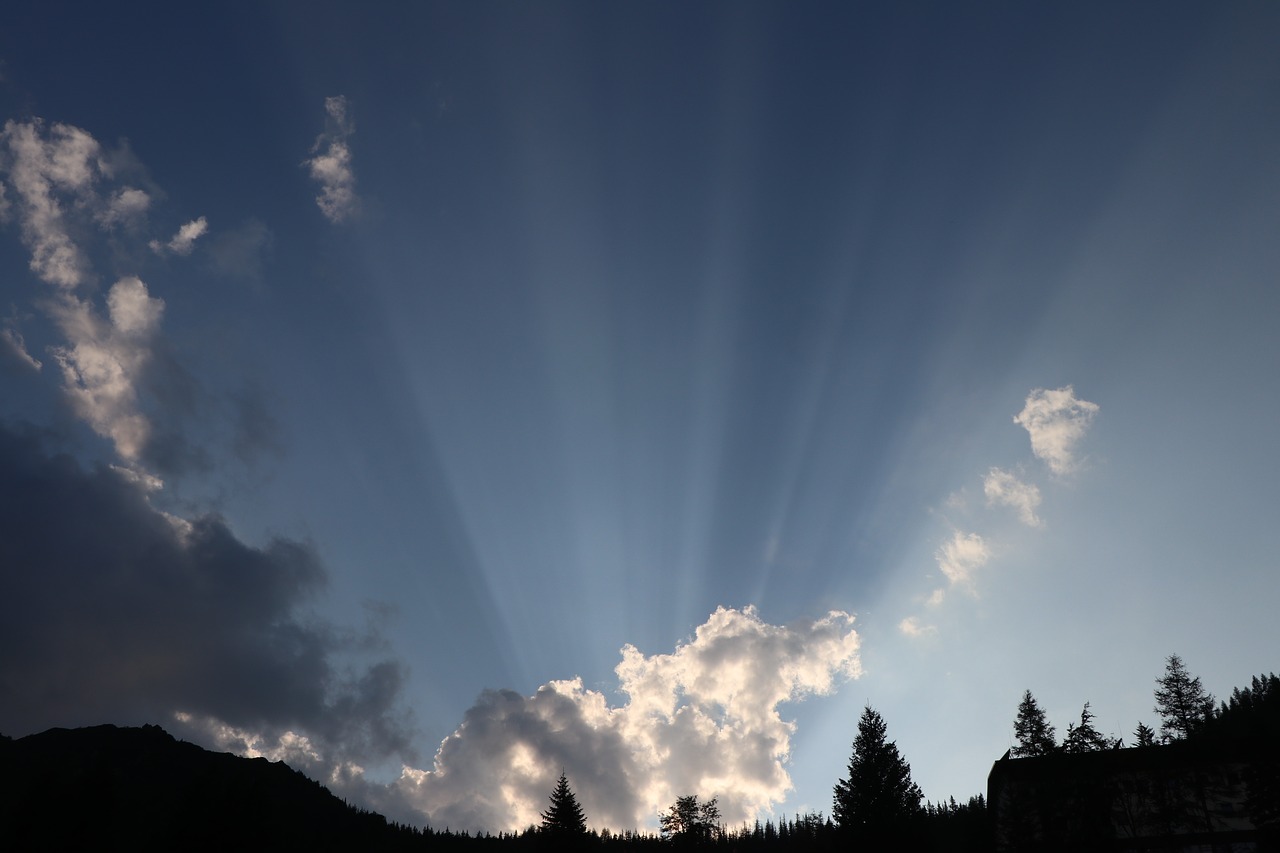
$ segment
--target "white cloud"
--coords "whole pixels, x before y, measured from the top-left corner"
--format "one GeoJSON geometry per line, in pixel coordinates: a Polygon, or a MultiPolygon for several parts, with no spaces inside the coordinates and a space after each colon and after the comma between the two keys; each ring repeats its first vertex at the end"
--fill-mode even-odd
{"type": "Polygon", "coordinates": [[[73,289],[87,277],[87,263],[72,237],[60,196],[72,196],[73,205],[100,207],[92,187],[100,173],[101,155],[97,142],[82,129],[55,123],[46,133],[42,122],[38,119],[28,123],[7,121],[0,136],[0,167],[14,192],[24,241],[32,253],[30,268],[44,281],[64,289],[73,289]]]}
{"type": "Polygon", "coordinates": [[[400,778],[385,788],[360,779],[348,779],[367,800],[394,814],[412,813],[436,826],[483,830],[516,829],[534,823],[563,767],[592,825],[617,829],[650,825],[658,812],[685,793],[718,797],[724,821],[734,825],[781,801],[792,786],[786,767],[794,725],[779,714],[779,704],[833,691],[843,679],[860,675],[858,636],[847,613],[833,612],[818,620],[792,626],[767,625],[750,606],[742,610],[720,608],[671,654],[646,655],[628,644],[615,671],[626,703],[611,707],[604,693],[584,687],[580,678],[550,682],[528,697],[512,691],[486,691],[441,745],[429,770],[406,766],[400,778]]]}
{"type": "Polygon", "coordinates": [[[1012,473],[993,466],[984,479],[984,491],[989,505],[998,505],[1007,506],[1015,509],[1021,522],[1031,527],[1043,527],[1043,521],[1035,513],[1041,501],[1040,491],[1036,485],[1023,482],[1012,473]]]}
{"type": "Polygon", "coordinates": [[[156,240],[152,240],[149,245],[154,253],[163,254],[166,250],[179,255],[189,255],[193,249],[196,240],[207,233],[208,225],[205,217],[201,216],[195,220],[185,223],[166,244],[156,240]]]}
{"type": "Polygon", "coordinates": [[[1054,474],[1065,475],[1074,470],[1078,462],[1073,455],[1074,446],[1081,439],[1099,408],[1097,404],[1076,398],[1072,385],[1057,389],[1034,389],[1028,396],[1023,410],[1014,418],[1014,422],[1024,427],[1030,435],[1033,453],[1045,462],[1054,474]]]}
{"type": "Polygon", "coordinates": [[[972,590],[974,571],[987,563],[991,555],[989,547],[980,535],[973,533],[966,534],[956,530],[951,539],[942,545],[935,554],[938,565],[952,586],[961,586],[972,590]]]}
{"type": "Polygon", "coordinates": [[[355,214],[360,206],[355,190],[355,177],[352,165],[352,155],[347,140],[355,130],[347,115],[347,103],[344,95],[326,98],[325,107],[328,118],[326,131],[317,140],[312,149],[317,155],[303,162],[309,169],[312,179],[320,183],[322,192],[316,197],[316,202],[324,215],[333,223],[340,223],[355,214]]]}
{"type": "Polygon", "coordinates": [[[68,295],[54,305],[53,317],[68,340],[68,345],[54,348],[53,354],[62,370],[65,389],[77,414],[99,434],[112,440],[120,456],[131,464],[138,460],[149,436],[150,425],[137,406],[137,381],[141,369],[149,357],[150,338],[158,326],[164,307],[163,300],[149,296],[145,284],[135,276],[119,280],[110,290],[107,298],[109,319],[101,318],[90,302],[68,295]]]}
{"type": "Polygon", "coordinates": [[[145,191],[131,187],[125,187],[112,194],[106,201],[106,206],[96,217],[102,227],[109,230],[118,225],[134,225],[142,219],[150,205],[151,198],[145,191]]]}
{"type": "Polygon", "coordinates": [[[912,616],[908,616],[901,621],[898,626],[901,633],[909,637],[917,638],[929,635],[935,634],[937,630],[935,626],[929,625],[922,625],[918,617],[912,616]]]}

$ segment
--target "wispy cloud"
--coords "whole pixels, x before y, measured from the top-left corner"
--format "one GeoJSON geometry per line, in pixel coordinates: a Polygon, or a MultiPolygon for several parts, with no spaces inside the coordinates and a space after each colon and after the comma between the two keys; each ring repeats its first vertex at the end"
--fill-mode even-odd
{"type": "Polygon", "coordinates": [[[992,467],[984,479],[984,491],[989,505],[1007,506],[1015,509],[1021,522],[1031,527],[1043,527],[1043,521],[1036,514],[1036,510],[1041,502],[1041,493],[1036,485],[1024,482],[1011,472],[992,467]]]}
{"type": "Polygon", "coordinates": [[[906,636],[913,638],[919,638],[931,635],[936,634],[937,630],[935,626],[922,624],[917,616],[908,616],[899,623],[899,631],[906,636]]]}
{"type": "Polygon", "coordinates": [[[64,124],[54,124],[46,130],[42,121],[37,119],[26,123],[7,121],[0,136],[0,166],[16,196],[10,206],[16,208],[24,242],[31,252],[30,268],[45,282],[64,289],[72,289],[80,285],[88,274],[88,263],[71,235],[63,198],[69,197],[75,207],[99,207],[93,187],[101,172],[101,148],[86,131],[64,124]]]}
{"type": "Polygon", "coordinates": [[[973,591],[973,573],[989,561],[991,554],[990,548],[984,539],[976,533],[964,533],[958,530],[953,533],[952,538],[943,544],[935,553],[935,558],[940,569],[953,587],[959,586],[973,591]]]}
{"type": "Polygon", "coordinates": [[[0,328],[0,350],[4,351],[11,360],[25,369],[38,372],[42,369],[42,362],[32,356],[27,349],[24,337],[18,329],[10,323],[6,322],[4,326],[0,328]]]}
{"type": "Polygon", "coordinates": [[[412,811],[435,825],[471,829],[518,829],[536,821],[558,774],[563,767],[593,825],[620,828],[646,825],[678,795],[718,796],[723,817],[729,824],[746,820],[783,799],[792,784],[784,766],[795,726],[779,714],[780,703],[831,692],[843,679],[860,675],[859,641],[851,615],[837,611],[817,620],[787,627],[764,623],[754,609],[718,609],[673,653],[646,655],[628,644],[615,671],[626,704],[612,707],[602,692],[586,688],[579,678],[550,682],[528,697],[512,691],[486,691],[441,745],[430,770],[406,767],[400,779],[388,787],[375,786],[357,777],[346,780],[367,800],[396,815],[412,811]]]}
{"type": "Polygon", "coordinates": [[[1034,389],[1027,397],[1022,411],[1014,417],[1014,422],[1024,427],[1030,436],[1033,453],[1047,464],[1054,474],[1065,475],[1074,471],[1078,463],[1073,453],[1075,445],[1083,436],[1099,409],[1097,404],[1077,398],[1071,385],[1057,389],[1034,389]]]}
{"type": "Polygon", "coordinates": [[[319,136],[312,149],[316,156],[304,161],[311,177],[321,185],[321,191],[315,200],[325,217],[335,224],[344,222],[359,210],[359,199],[355,190],[355,178],[348,140],[355,128],[348,115],[348,105],[344,95],[326,98],[325,105],[327,116],[326,131],[319,136]]]}
{"type": "Polygon", "coordinates": [[[190,254],[194,248],[195,241],[208,232],[208,224],[206,218],[202,216],[195,220],[188,222],[181,226],[171,239],[165,243],[155,240],[149,242],[149,247],[157,254],[163,254],[167,251],[179,255],[185,256],[190,254]]]}
{"type": "Polygon", "coordinates": [[[103,228],[110,230],[120,225],[133,226],[140,224],[150,206],[151,198],[145,191],[132,187],[123,187],[107,197],[105,207],[95,216],[103,228]]]}

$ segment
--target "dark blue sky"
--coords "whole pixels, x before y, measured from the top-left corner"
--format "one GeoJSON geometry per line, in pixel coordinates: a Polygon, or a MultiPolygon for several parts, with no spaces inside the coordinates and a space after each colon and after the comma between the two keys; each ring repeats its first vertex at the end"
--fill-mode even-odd
{"type": "Polygon", "coordinates": [[[197,9],[67,3],[0,13],[1,418],[4,427],[8,657],[0,661],[0,689],[25,698],[0,724],[11,735],[58,725],[161,720],[204,742],[282,756],[323,775],[347,767],[346,794],[413,820],[492,829],[523,825],[564,767],[591,784],[585,805],[599,825],[644,824],[678,794],[719,795],[727,817],[827,808],[864,702],[878,707],[929,798],[969,797],[1008,744],[1018,699],[1030,687],[1062,730],[1089,700],[1102,728],[1121,736],[1152,716],[1151,684],[1175,651],[1218,693],[1276,666],[1274,523],[1277,489],[1280,160],[1280,13],[1267,3],[955,4],[614,3],[218,4],[197,9]],[[81,577],[95,594],[69,601],[58,592],[81,577]],[[58,513],[56,496],[83,493],[82,511],[58,513]]]}

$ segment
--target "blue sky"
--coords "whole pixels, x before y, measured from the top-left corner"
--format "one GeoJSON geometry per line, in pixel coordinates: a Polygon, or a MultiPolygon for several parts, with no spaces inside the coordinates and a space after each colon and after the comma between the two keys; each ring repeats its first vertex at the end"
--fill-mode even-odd
{"type": "Polygon", "coordinates": [[[726,818],[828,809],[864,704],[878,708],[929,799],[972,796],[1009,743],[1018,700],[1030,688],[1062,732],[1086,701],[1110,735],[1154,723],[1152,686],[1173,652],[1218,695],[1277,665],[1275,521],[1280,502],[1280,287],[1279,10],[1267,3],[954,4],[226,4],[200,9],[70,3],[0,12],[0,424],[3,615],[0,730],[15,736],[57,725],[157,722],[207,745],[287,758],[349,796],[406,820],[494,830],[526,824],[565,767],[595,825],[646,826],[678,794],[719,795],[726,818]]]}

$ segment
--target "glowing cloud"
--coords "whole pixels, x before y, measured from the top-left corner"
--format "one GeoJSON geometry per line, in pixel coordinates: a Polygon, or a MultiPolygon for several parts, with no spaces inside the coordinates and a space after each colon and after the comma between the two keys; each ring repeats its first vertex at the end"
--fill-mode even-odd
{"type": "Polygon", "coordinates": [[[690,793],[718,797],[725,822],[737,824],[780,801],[792,785],[785,766],[795,725],[779,716],[778,705],[814,694],[829,694],[843,678],[859,676],[858,638],[848,613],[833,612],[815,621],[788,627],[765,624],[751,606],[742,610],[720,608],[672,653],[648,656],[628,644],[615,671],[627,703],[610,708],[603,693],[585,688],[580,679],[550,682],[528,698],[512,691],[487,691],[438,750],[431,770],[408,768],[380,797],[390,811],[412,808],[438,826],[489,830],[521,828],[535,822],[562,767],[570,777],[592,825],[620,828],[644,825],[679,795],[690,793]]]}
{"type": "Polygon", "coordinates": [[[1021,522],[1031,527],[1043,527],[1043,521],[1036,514],[1036,509],[1041,501],[1040,489],[1033,484],[1024,483],[1013,473],[992,467],[984,479],[984,491],[989,505],[998,505],[1007,506],[1015,509],[1021,522]]]}
{"type": "Polygon", "coordinates": [[[991,555],[990,549],[981,536],[975,533],[966,534],[956,530],[951,539],[942,545],[935,554],[938,565],[952,586],[962,586],[972,591],[974,571],[987,563],[991,555]]]}
{"type": "Polygon", "coordinates": [[[1069,385],[1058,389],[1034,389],[1026,399],[1024,409],[1012,420],[1026,429],[1030,436],[1033,453],[1047,464],[1053,473],[1062,476],[1070,473],[1078,466],[1073,454],[1074,446],[1083,436],[1099,408],[1098,404],[1075,398],[1073,387],[1069,385]]]}
{"type": "Polygon", "coordinates": [[[352,155],[347,141],[354,128],[347,114],[347,103],[344,95],[326,98],[325,107],[328,118],[326,132],[320,135],[312,149],[317,155],[303,162],[309,168],[310,176],[321,185],[321,193],[314,199],[325,217],[336,224],[346,220],[357,212],[360,203],[355,191],[355,178],[352,166],[352,155]]]}

